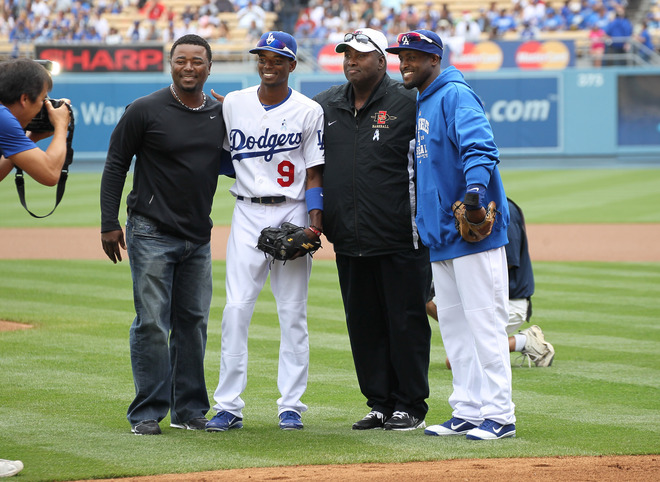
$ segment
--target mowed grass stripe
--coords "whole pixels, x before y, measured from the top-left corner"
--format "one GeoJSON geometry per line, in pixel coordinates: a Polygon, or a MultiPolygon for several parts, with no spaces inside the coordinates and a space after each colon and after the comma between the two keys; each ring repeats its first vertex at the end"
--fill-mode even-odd
{"type": "MultiPolygon", "coordinates": [[[[524,208],[527,223],[629,223],[633,222],[654,223],[660,222],[660,211],[651,209],[630,209],[631,205],[651,206],[660,205],[660,169],[625,169],[509,170],[504,161],[501,166],[501,172],[507,194],[524,208]]],[[[0,202],[3,207],[3,215],[0,219],[0,227],[59,227],[80,226],[98,227],[100,223],[100,187],[101,173],[86,173],[76,172],[74,163],[69,178],[64,199],[52,216],[44,219],[35,219],[28,215],[19,203],[14,184],[8,180],[0,184],[0,202]]],[[[211,217],[216,225],[230,225],[234,201],[228,190],[234,181],[224,176],[220,176],[211,217]]],[[[28,178],[26,186],[26,194],[29,207],[38,214],[45,214],[53,207],[55,198],[55,189],[38,185],[28,178]]],[[[132,183],[132,175],[129,173],[122,198],[122,206],[118,215],[123,225],[125,219],[125,200],[132,183]]]]}

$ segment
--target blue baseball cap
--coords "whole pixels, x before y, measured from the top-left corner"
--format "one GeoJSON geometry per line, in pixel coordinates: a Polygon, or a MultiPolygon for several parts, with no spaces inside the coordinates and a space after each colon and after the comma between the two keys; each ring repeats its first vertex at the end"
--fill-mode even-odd
{"type": "Polygon", "coordinates": [[[297,47],[297,43],[293,36],[285,32],[279,31],[270,31],[263,34],[258,42],[256,47],[250,50],[249,53],[256,54],[260,51],[271,51],[296,61],[297,47]]]}
{"type": "Polygon", "coordinates": [[[420,29],[409,32],[399,34],[397,38],[398,46],[387,48],[387,52],[394,54],[397,54],[403,50],[415,50],[438,55],[442,58],[443,50],[443,44],[441,39],[436,33],[428,30],[420,29]]]}

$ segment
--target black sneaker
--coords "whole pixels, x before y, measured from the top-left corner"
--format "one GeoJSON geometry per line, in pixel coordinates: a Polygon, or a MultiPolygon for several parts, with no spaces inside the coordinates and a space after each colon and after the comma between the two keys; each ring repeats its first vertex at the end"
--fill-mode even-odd
{"type": "Polygon", "coordinates": [[[383,428],[386,418],[384,414],[375,410],[371,410],[364,418],[353,424],[352,429],[355,430],[360,430],[379,429],[383,428]]]}
{"type": "Polygon", "coordinates": [[[412,416],[406,412],[399,411],[395,411],[393,415],[384,425],[384,430],[392,430],[407,431],[425,427],[425,420],[412,416]]]}
{"type": "Polygon", "coordinates": [[[196,430],[206,430],[206,425],[208,421],[205,417],[198,417],[200,418],[195,418],[183,423],[171,423],[170,427],[179,429],[196,430]]]}
{"type": "Polygon", "coordinates": [[[131,432],[137,435],[158,435],[162,433],[157,421],[155,420],[146,420],[139,423],[132,427],[131,432]]]}

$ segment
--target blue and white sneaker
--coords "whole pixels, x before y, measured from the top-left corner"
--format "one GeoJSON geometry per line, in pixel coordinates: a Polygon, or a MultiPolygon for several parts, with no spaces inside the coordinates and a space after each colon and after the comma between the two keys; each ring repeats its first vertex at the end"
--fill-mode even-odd
{"type": "Polygon", "coordinates": [[[492,440],[509,437],[515,437],[516,430],[515,429],[515,424],[502,425],[492,420],[487,419],[478,427],[471,430],[466,434],[466,438],[472,440],[492,440]]]}
{"type": "Polygon", "coordinates": [[[283,430],[303,430],[303,424],[301,420],[301,416],[297,412],[291,411],[285,411],[279,414],[279,427],[283,430]]]}
{"type": "Polygon", "coordinates": [[[477,426],[461,418],[454,417],[442,424],[430,426],[424,430],[425,435],[438,436],[464,435],[471,430],[477,428],[477,426]]]}
{"type": "Polygon", "coordinates": [[[226,411],[219,411],[206,425],[206,431],[211,432],[219,432],[226,431],[232,429],[238,429],[243,428],[242,419],[241,417],[238,417],[226,411]]]}

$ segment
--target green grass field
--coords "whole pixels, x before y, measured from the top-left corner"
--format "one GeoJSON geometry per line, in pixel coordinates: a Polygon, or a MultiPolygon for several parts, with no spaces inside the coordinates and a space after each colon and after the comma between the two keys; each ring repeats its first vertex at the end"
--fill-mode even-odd
{"type": "MultiPolygon", "coordinates": [[[[420,432],[353,432],[349,426],[368,411],[357,386],[344,319],[334,262],[319,260],[314,262],[309,301],[311,360],[309,385],[304,400],[309,406],[302,432],[283,432],[277,428],[276,375],[279,332],[273,299],[268,289],[261,293],[251,327],[249,372],[243,430],[213,434],[171,429],[165,419],[161,437],[135,437],[124,415],[133,395],[127,335],[133,315],[129,264],[112,265],[109,261],[44,261],[0,260],[0,319],[31,323],[34,329],[0,333],[0,458],[21,459],[26,466],[19,479],[26,481],[70,480],[282,465],[420,461],[440,459],[660,453],[660,263],[538,263],[534,264],[537,287],[533,317],[557,351],[551,368],[513,367],[513,379],[517,418],[517,438],[483,443],[456,438],[426,437],[420,432]]],[[[503,171],[509,195],[524,207],[528,222],[660,222],[660,170],[548,171],[503,171]]],[[[72,175],[63,204],[49,220],[32,220],[18,203],[12,182],[0,183],[1,226],[98,226],[98,174],[72,175]]],[[[444,353],[437,325],[433,322],[428,423],[439,423],[449,417],[450,372],[444,367],[444,353]]],[[[224,262],[214,262],[215,283],[206,360],[206,375],[210,397],[217,383],[220,345],[220,321],[224,300],[224,262]]],[[[227,224],[231,210],[223,180],[214,214],[215,224],[227,224]]],[[[55,192],[34,194],[47,212],[55,192]]]]}
{"type": "MultiPolygon", "coordinates": [[[[652,206],[660,206],[660,169],[606,169],[600,170],[586,169],[564,170],[503,170],[502,175],[508,195],[522,206],[528,223],[660,223],[660,212],[652,206]]],[[[44,219],[35,219],[28,215],[19,203],[12,174],[0,183],[0,204],[3,208],[0,227],[96,226],[100,225],[99,191],[101,174],[91,173],[76,173],[75,168],[69,178],[63,201],[52,216],[44,219]]],[[[29,208],[37,215],[47,214],[54,206],[55,188],[40,186],[26,176],[26,196],[29,208]]],[[[230,223],[234,200],[227,191],[233,181],[222,176],[216,193],[212,217],[216,225],[226,225],[230,223]]],[[[125,220],[125,206],[122,202],[121,220],[125,220]]],[[[127,182],[126,195],[130,186],[127,182]]]]}

